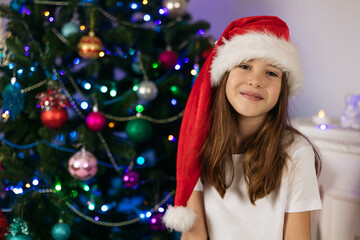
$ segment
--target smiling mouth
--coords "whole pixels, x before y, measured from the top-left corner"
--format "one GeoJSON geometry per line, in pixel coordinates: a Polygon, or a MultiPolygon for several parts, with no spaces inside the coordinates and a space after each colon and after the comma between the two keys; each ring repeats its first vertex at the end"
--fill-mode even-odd
{"type": "Polygon", "coordinates": [[[252,101],[258,101],[263,100],[263,97],[262,97],[258,94],[251,92],[244,91],[239,93],[241,94],[241,95],[248,99],[252,101]]]}

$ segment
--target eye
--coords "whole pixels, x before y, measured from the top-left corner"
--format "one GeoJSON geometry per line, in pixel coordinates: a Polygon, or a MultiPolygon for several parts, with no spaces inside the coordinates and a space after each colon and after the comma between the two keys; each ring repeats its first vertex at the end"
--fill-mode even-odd
{"type": "Polygon", "coordinates": [[[278,77],[278,74],[272,71],[267,71],[266,74],[270,76],[277,77],[278,77]]]}
{"type": "Polygon", "coordinates": [[[250,70],[251,69],[250,66],[245,64],[242,64],[237,67],[247,70],[250,70]]]}

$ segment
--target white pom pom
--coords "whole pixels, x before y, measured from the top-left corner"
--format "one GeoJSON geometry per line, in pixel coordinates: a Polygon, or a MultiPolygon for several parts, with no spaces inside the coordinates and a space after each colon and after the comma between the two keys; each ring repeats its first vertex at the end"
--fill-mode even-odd
{"type": "Polygon", "coordinates": [[[168,229],[173,230],[180,232],[187,232],[191,229],[194,224],[197,217],[197,216],[193,210],[189,208],[181,206],[173,207],[174,206],[169,206],[163,218],[162,219],[168,229]]]}

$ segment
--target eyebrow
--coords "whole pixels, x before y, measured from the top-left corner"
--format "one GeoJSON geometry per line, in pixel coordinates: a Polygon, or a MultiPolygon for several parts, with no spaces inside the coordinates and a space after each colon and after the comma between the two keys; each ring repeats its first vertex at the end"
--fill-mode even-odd
{"type": "Polygon", "coordinates": [[[277,66],[276,66],[272,64],[267,64],[268,67],[271,67],[276,69],[281,72],[283,72],[283,70],[277,66]]]}

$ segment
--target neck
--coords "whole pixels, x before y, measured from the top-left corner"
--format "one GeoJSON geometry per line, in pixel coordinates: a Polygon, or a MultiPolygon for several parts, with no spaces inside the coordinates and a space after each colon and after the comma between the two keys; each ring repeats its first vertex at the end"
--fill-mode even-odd
{"type": "Polygon", "coordinates": [[[238,125],[238,132],[235,145],[236,152],[233,153],[235,154],[244,152],[243,144],[244,140],[245,140],[254,135],[258,131],[260,127],[263,123],[265,119],[265,117],[257,117],[253,118],[249,117],[239,116],[238,125]]]}

